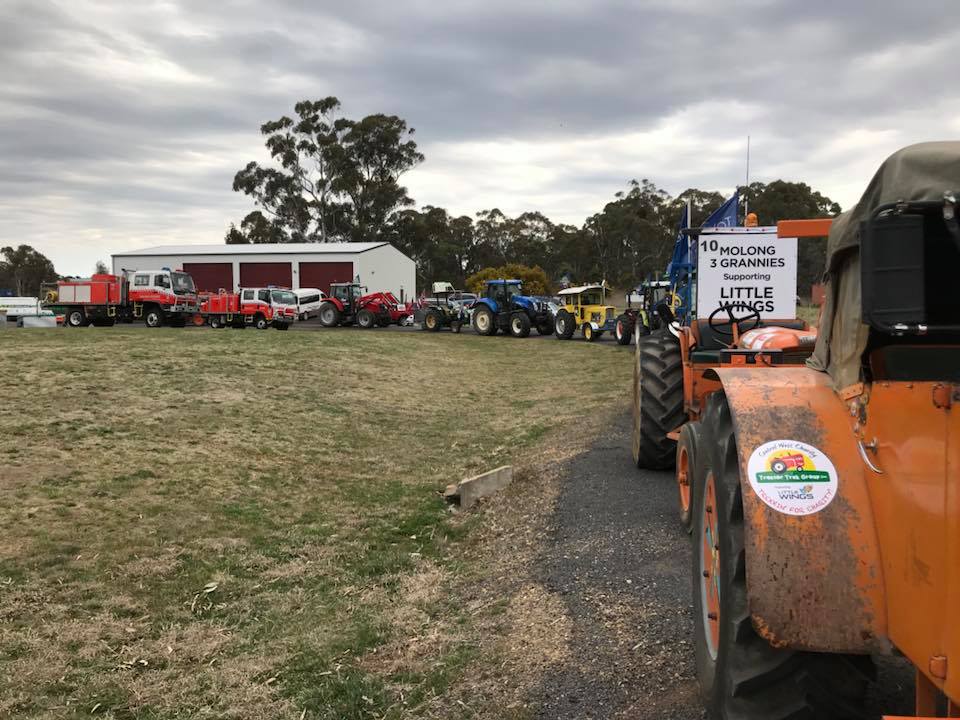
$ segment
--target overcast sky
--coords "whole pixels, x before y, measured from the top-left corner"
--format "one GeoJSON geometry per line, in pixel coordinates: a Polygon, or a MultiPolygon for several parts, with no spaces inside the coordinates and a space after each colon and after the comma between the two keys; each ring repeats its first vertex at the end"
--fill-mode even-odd
{"type": "Polygon", "coordinates": [[[960,42],[960,2],[863,0],[638,0],[630,3],[593,0],[410,0],[395,2],[281,0],[193,2],[0,0],[0,245],[29,243],[51,257],[60,273],[85,274],[113,252],[162,243],[220,243],[228,225],[253,208],[247,198],[231,191],[232,176],[246,161],[266,159],[258,131],[260,123],[290,113],[296,100],[336,95],[351,118],[378,111],[402,116],[413,126],[427,161],[404,179],[418,205],[440,205],[460,215],[495,206],[509,214],[538,209],[554,220],[582,224],[632,178],[648,178],[674,195],[690,186],[729,192],[744,178],[746,135],[751,135],[751,180],[802,180],[849,207],[884,157],[905,143],[960,137],[960,95],[954,78],[960,42]]]}

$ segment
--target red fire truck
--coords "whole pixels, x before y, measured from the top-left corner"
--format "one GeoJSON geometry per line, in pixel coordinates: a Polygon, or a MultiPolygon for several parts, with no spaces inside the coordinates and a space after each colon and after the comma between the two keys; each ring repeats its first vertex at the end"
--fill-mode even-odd
{"type": "Polygon", "coordinates": [[[287,330],[296,318],[296,308],[292,306],[281,306],[271,301],[273,290],[269,288],[242,288],[238,294],[221,290],[217,293],[206,294],[201,297],[199,317],[215,329],[226,327],[242,328],[250,326],[260,329],[266,329],[272,325],[279,330],[287,330]]]}
{"type": "Polygon", "coordinates": [[[192,277],[186,273],[163,268],[159,270],[125,271],[123,275],[95,274],[91,278],[59,280],[54,288],[46,293],[45,304],[63,307],[66,326],[83,327],[89,325],[112,325],[116,322],[130,322],[141,317],[147,326],[153,328],[166,324],[176,327],[183,327],[189,318],[198,311],[198,300],[192,277]]]}

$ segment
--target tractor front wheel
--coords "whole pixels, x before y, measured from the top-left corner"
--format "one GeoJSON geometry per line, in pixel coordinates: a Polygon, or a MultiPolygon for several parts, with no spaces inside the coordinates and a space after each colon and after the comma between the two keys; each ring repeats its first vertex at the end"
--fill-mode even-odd
{"type": "Polygon", "coordinates": [[[676,478],[678,489],[678,496],[679,516],[681,524],[688,534],[692,531],[692,509],[694,502],[694,498],[699,490],[696,484],[700,464],[702,460],[699,455],[701,451],[701,422],[690,422],[682,426],[677,444],[676,467],[676,478]]]}
{"type": "Polygon", "coordinates": [[[517,312],[512,315],[510,319],[510,332],[513,337],[520,338],[525,338],[529,336],[531,328],[531,321],[525,312],[517,312]]]}
{"type": "Polygon", "coordinates": [[[334,327],[340,324],[341,319],[341,315],[340,311],[336,305],[332,303],[324,303],[319,310],[319,316],[321,323],[324,327],[334,327]]]}
{"type": "Polygon", "coordinates": [[[425,314],[423,325],[425,329],[434,332],[439,331],[442,324],[440,313],[438,310],[432,309],[427,311],[426,316],[425,314]]]}
{"type": "Polygon", "coordinates": [[[867,656],[801,652],[772,646],[755,631],[748,603],[744,525],[738,453],[729,409],[723,392],[716,392],[708,398],[698,450],[703,462],[695,463],[698,489],[693,507],[694,525],[692,568],[696,666],[701,695],[709,717],[742,720],[836,720],[858,716],[874,673],[873,661],[867,656]]]}
{"type": "Polygon", "coordinates": [[[361,328],[366,329],[374,328],[377,324],[376,316],[368,309],[364,308],[359,311],[356,319],[357,323],[361,328]]]}
{"type": "Polygon", "coordinates": [[[600,334],[598,331],[594,330],[593,326],[589,323],[584,323],[581,328],[583,339],[589,342],[594,342],[599,338],[600,334]]]}
{"type": "Polygon", "coordinates": [[[495,319],[492,311],[487,306],[481,306],[474,311],[473,318],[473,325],[476,332],[481,335],[487,336],[494,335],[496,331],[495,319]]]}
{"type": "Polygon", "coordinates": [[[629,344],[631,340],[632,330],[632,324],[628,315],[622,315],[616,320],[615,331],[615,336],[618,344],[624,346],[629,344]]]}
{"type": "Polygon", "coordinates": [[[681,425],[686,418],[683,406],[683,369],[679,341],[668,332],[661,332],[638,339],[634,367],[633,400],[633,459],[639,469],[670,469],[675,463],[676,443],[666,435],[681,425]]]}
{"type": "Polygon", "coordinates": [[[575,330],[576,324],[572,314],[566,310],[560,310],[557,314],[555,321],[555,334],[558,339],[570,340],[575,330]]]}

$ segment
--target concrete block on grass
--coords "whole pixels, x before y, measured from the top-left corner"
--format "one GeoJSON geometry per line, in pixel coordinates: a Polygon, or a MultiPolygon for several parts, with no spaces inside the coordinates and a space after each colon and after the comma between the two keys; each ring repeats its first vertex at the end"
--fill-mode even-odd
{"type": "Polygon", "coordinates": [[[508,485],[512,482],[513,474],[512,466],[507,465],[463,480],[458,483],[452,484],[447,487],[444,493],[445,498],[450,502],[458,500],[461,508],[468,509],[481,498],[490,496],[508,485]]]}

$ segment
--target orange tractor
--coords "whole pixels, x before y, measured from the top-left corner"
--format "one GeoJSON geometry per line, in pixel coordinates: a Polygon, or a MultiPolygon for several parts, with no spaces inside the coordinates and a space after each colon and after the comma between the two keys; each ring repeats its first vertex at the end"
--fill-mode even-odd
{"type": "Polygon", "coordinates": [[[693,536],[693,595],[697,673],[703,701],[712,719],[737,720],[863,717],[865,693],[874,674],[873,655],[901,654],[916,666],[915,717],[922,718],[960,717],[960,295],[950,286],[960,265],[960,227],[954,191],[960,189],[960,143],[923,143],[896,152],[880,168],[857,206],[833,220],[780,221],[777,234],[782,238],[828,236],[828,292],[817,334],[798,321],[762,320],[752,308],[734,303],[685,327],[639,339],[635,370],[634,457],[639,468],[663,468],[675,464],[681,519],[693,536]]]}

